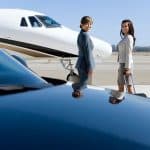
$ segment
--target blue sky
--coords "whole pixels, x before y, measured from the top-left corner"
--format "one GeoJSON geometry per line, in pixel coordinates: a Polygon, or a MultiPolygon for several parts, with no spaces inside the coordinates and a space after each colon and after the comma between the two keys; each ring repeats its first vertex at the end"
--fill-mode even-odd
{"type": "Polygon", "coordinates": [[[121,20],[126,19],[130,19],[133,21],[135,29],[136,43],[137,46],[150,46],[149,33],[150,35],[150,1],[148,0],[126,0],[124,1],[118,0],[65,0],[12,0],[1,0],[0,8],[20,8],[33,10],[41,12],[46,14],[57,21],[58,22],[72,29],[79,31],[80,30],[79,25],[81,16],[88,15],[92,17],[93,17],[94,21],[93,27],[90,33],[92,35],[102,39],[112,44],[116,44],[119,42],[120,38],[119,31],[120,33],[120,26],[121,20]]]}

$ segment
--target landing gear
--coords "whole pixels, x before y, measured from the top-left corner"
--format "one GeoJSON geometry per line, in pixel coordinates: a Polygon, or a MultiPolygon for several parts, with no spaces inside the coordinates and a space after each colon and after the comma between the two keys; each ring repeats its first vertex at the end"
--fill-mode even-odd
{"type": "Polygon", "coordinates": [[[76,73],[72,72],[70,72],[67,76],[66,80],[69,81],[73,81],[71,82],[78,83],[79,81],[79,77],[76,73]]]}
{"type": "Polygon", "coordinates": [[[71,81],[75,83],[79,82],[79,76],[74,72],[73,65],[71,62],[71,59],[67,58],[69,59],[61,59],[61,62],[63,66],[66,70],[69,70],[69,73],[66,78],[67,81],[71,81]]]}

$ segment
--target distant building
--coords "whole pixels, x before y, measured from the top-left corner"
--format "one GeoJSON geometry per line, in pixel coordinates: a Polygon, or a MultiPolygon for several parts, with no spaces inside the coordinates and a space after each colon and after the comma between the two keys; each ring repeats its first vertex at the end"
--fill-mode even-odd
{"type": "Polygon", "coordinates": [[[116,45],[112,45],[112,51],[115,52],[117,51],[116,45]]]}
{"type": "MultiPolygon", "coordinates": [[[[144,47],[140,46],[135,46],[134,51],[139,52],[150,52],[150,46],[142,46],[144,47]]],[[[117,51],[116,45],[113,44],[112,47],[112,51],[115,52],[117,51]]]]}

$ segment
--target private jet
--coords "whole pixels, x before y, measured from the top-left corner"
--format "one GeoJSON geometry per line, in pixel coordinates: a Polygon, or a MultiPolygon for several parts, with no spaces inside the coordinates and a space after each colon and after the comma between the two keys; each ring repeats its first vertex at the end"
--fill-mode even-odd
{"type": "MultiPolygon", "coordinates": [[[[77,75],[74,71],[73,65],[71,61],[71,57],[77,57],[78,55],[77,40],[78,32],[70,29],[62,25],[53,19],[49,17],[45,14],[29,10],[17,9],[0,9],[0,30],[1,28],[0,37],[0,48],[11,50],[26,54],[31,56],[40,57],[45,57],[54,56],[58,58],[61,58],[60,61],[65,69],[69,70],[69,73],[65,79],[74,81],[78,79],[77,75]],[[70,57],[66,59],[66,57],[70,57]]],[[[94,37],[91,38],[94,44],[94,49],[93,53],[94,57],[98,57],[100,60],[111,55],[112,51],[112,48],[110,44],[104,41],[94,37]]]]}
{"type": "MultiPolygon", "coordinates": [[[[39,56],[41,57],[48,56],[69,57],[77,57],[78,55],[78,51],[77,44],[76,44],[78,32],[70,29],[64,26],[53,19],[49,17],[45,14],[29,10],[17,9],[0,9],[0,30],[1,28],[0,37],[0,47],[26,54],[33,56],[39,56]]],[[[112,49],[111,45],[108,43],[104,41],[94,37],[91,37],[94,44],[94,56],[97,57],[104,58],[111,55],[112,49]]]]}
{"type": "Polygon", "coordinates": [[[13,149],[14,150],[58,150],[62,149],[65,150],[92,150],[90,149],[99,150],[104,150],[108,149],[123,150],[131,149],[142,150],[150,150],[150,121],[149,117],[150,111],[150,102],[148,98],[141,97],[136,95],[126,94],[123,99],[117,100],[112,98],[108,90],[92,86],[88,86],[84,91],[84,95],[77,98],[72,97],[72,93],[71,82],[67,82],[63,80],[47,77],[40,77],[27,67],[18,59],[10,55],[4,50],[0,50],[0,149],[5,150],[13,149]]]}

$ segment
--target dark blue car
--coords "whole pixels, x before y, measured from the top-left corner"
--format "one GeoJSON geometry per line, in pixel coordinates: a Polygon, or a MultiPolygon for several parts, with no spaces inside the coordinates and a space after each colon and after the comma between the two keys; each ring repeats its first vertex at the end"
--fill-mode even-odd
{"type": "Polygon", "coordinates": [[[71,85],[61,80],[49,78],[42,78],[38,76],[12,56],[3,51],[0,51],[0,150],[103,150],[107,149],[118,150],[150,150],[150,99],[138,96],[126,94],[124,99],[119,101],[114,101],[110,96],[109,92],[102,89],[90,87],[84,90],[84,95],[78,98],[75,98],[71,96],[72,90],[71,85]]]}

